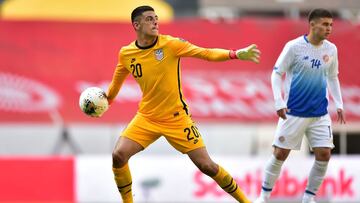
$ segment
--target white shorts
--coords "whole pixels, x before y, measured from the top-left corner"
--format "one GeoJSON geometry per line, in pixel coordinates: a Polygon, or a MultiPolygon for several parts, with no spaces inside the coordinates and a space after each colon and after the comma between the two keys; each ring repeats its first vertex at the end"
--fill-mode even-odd
{"type": "Polygon", "coordinates": [[[288,115],[286,120],[279,118],[274,140],[273,145],[281,148],[295,150],[300,150],[304,134],[308,141],[311,148],[319,147],[323,147],[334,148],[332,131],[331,126],[331,119],[328,113],[326,115],[319,117],[306,118],[288,115]]]}

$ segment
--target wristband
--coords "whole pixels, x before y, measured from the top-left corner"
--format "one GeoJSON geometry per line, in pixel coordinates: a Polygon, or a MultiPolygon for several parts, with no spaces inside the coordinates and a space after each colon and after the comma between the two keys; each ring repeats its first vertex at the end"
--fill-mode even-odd
{"type": "Polygon", "coordinates": [[[237,59],[236,52],[234,50],[230,50],[229,55],[230,59],[237,59]]]}

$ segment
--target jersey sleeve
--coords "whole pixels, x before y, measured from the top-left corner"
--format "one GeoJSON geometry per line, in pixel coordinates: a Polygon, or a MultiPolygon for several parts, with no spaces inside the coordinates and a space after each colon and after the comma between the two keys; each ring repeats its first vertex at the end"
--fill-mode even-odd
{"type": "Polygon", "coordinates": [[[276,62],[274,67],[274,71],[279,74],[282,75],[290,69],[291,65],[292,62],[294,57],[293,54],[291,47],[291,43],[289,42],[288,42],[283,49],[276,62]]]}
{"type": "Polygon", "coordinates": [[[293,55],[291,51],[291,44],[287,43],[283,49],[276,62],[271,77],[271,83],[275,104],[276,111],[281,109],[286,108],[286,104],[282,97],[282,90],[281,86],[282,82],[282,78],[281,76],[290,69],[291,63],[292,63],[293,55]]]}
{"type": "Polygon", "coordinates": [[[120,50],[119,55],[119,57],[117,65],[113,74],[113,77],[111,82],[108,88],[107,95],[109,101],[110,101],[114,100],[118,93],[127,76],[129,75],[129,72],[123,64],[121,60],[122,59],[121,52],[120,50]]]}
{"type": "Polygon", "coordinates": [[[338,56],[337,49],[335,46],[334,54],[331,65],[330,64],[328,76],[330,78],[337,77],[339,73],[338,65],[339,67],[338,56]]]}
{"type": "Polygon", "coordinates": [[[231,59],[229,55],[230,51],[230,50],[223,49],[217,48],[204,48],[194,45],[189,42],[179,38],[174,38],[171,40],[171,44],[170,46],[171,48],[174,52],[176,56],[181,57],[193,57],[207,60],[212,61],[223,61],[231,59]]]}
{"type": "Polygon", "coordinates": [[[328,86],[331,94],[334,100],[336,108],[341,109],[343,109],[343,102],[341,92],[340,83],[338,77],[339,72],[338,65],[338,56],[336,46],[335,48],[335,52],[334,54],[332,63],[330,67],[329,66],[328,81],[328,86]]]}
{"type": "Polygon", "coordinates": [[[275,107],[276,111],[281,110],[279,109],[287,108],[287,106],[285,102],[282,97],[281,88],[282,80],[281,75],[280,75],[274,71],[273,70],[271,77],[271,85],[273,93],[273,95],[275,103],[275,107]]]}

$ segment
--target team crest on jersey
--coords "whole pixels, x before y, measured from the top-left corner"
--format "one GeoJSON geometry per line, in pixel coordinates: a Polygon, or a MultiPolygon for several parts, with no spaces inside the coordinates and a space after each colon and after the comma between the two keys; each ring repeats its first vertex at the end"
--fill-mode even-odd
{"type": "Polygon", "coordinates": [[[158,61],[161,61],[164,57],[163,49],[158,49],[154,51],[155,57],[158,61]]]}
{"type": "Polygon", "coordinates": [[[330,59],[330,58],[327,54],[323,56],[323,60],[326,64],[330,59]]]}

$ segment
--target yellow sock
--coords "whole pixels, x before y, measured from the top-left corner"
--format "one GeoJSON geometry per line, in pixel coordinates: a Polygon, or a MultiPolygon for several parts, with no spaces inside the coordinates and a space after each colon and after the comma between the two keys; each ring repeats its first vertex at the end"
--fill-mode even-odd
{"type": "Polygon", "coordinates": [[[238,186],[236,182],[227,171],[226,171],[220,166],[219,165],[219,170],[217,174],[216,175],[212,177],[222,189],[228,193],[232,196],[238,201],[242,203],[250,203],[250,202],[245,195],[242,190],[238,186]]]}
{"type": "Polygon", "coordinates": [[[117,185],[119,191],[122,197],[123,203],[133,203],[132,191],[131,186],[132,188],[132,179],[128,164],[127,164],[120,168],[113,168],[114,178],[117,185]]]}

